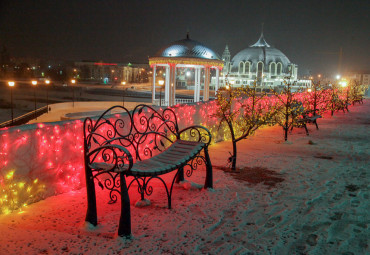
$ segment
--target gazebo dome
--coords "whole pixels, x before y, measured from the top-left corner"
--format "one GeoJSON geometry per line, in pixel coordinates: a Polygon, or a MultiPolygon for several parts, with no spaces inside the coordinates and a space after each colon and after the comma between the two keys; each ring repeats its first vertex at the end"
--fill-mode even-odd
{"type": "Polygon", "coordinates": [[[234,56],[231,61],[231,72],[238,72],[240,62],[251,62],[251,72],[255,72],[257,67],[257,62],[263,62],[266,72],[268,69],[269,64],[273,62],[282,64],[282,70],[285,71],[288,69],[289,64],[291,64],[290,60],[279,50],[270,46],[265,40],[262,33],[260,37],[256,43],[241,51],[234,56]]]}
{"type": "Polygon", "coordinates": [[[160,50],[156,53],[154,57],[172,57],[177,58],[175,57],[188,58],[195,58],[215,60],[221,60],[219,55],[215,52],[209,48],[197,41],[191,40],[187,34],[187,39],[180,40],[173,42],[160,50]]]}

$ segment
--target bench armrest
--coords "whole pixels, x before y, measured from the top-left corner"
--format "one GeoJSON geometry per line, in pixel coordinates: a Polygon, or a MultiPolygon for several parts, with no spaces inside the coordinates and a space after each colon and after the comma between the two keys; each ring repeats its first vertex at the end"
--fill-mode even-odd
{"type": "Polygon", "coordinates": [[[212,137],[211,133],[210,132],[206,127],[199,125],[195,125],[193,126],[187,127],[179,131],[178,135],[178,139],[182,140],[191,141],[201,142],[206,144],[207,146],[210,144],[212,137]]]}
{"type": "Polygon", "coordinates": [[[94,150],[87,152],[85,156],[89,166],[96,165],[105,165],[105,167],[101,169],[102,171],[99,172],[99,174],[106,172],[110,172],[116,169],[121,172],[122,171],[130,171],[133,165],[133,158],[130,152],[124,147],[120,145],[112,144],[107,144],[94,149],[94,150]],[[96,162],[96,158],[100,153],[102,157],[103,162],[96,162]],[[125,160],[127,160],[129,165],[125,164],[125,160]],[[92,157],[92,160],[89,159],[92,157]]]}

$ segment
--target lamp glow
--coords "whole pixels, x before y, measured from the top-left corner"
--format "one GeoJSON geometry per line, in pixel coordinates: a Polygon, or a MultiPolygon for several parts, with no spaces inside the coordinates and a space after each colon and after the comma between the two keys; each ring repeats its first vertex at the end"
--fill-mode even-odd
{"type": "Polygon", "coordinates": [[[346,87],[347,85],[347,81],[341,81],[338,83],[342,86],[340,87],[346,87]]]}

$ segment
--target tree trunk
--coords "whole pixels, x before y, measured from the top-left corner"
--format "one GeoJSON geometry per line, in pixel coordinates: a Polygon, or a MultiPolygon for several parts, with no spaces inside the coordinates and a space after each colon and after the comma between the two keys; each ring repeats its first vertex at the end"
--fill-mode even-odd
{"type": "Polygon", "coordinates": [[[313,115],[314,116],[316,116],[317,104],[317,93],[315,88],[314,100],[313,115]]]}
{"type": "Polygon", "coordinates": [[[289,116],[288,107],[289,107],[287,104],[286,108],[285,117],[285,125],[284,132],[285,130],[284,137],[284,138],[286,142],[288,137],[289,123],[289,116]]]}
{"type": "Polygon", "coordinates": [[[285,141],[287,141],[288,135],[288,130],[286,127],[284,130],[284,137],[285,141]]]}
{"type": "Polygon", "coordinates": [[[232,139],[233,148],[233,152],[230,158],[232,167],[231,168],[234,172],[236,169],[236,158],[237,154],[236,141],[234,132],[232,122],[227,121],[228,127],[229,127],[232,139]]]}
{"type": "Polygon", "coordinates": [[[232,170],[235,171],[236,169],[236,163],[237,149],[236,142],[237,141],[233,140],[233,148],[232,163],[232,170]]]}

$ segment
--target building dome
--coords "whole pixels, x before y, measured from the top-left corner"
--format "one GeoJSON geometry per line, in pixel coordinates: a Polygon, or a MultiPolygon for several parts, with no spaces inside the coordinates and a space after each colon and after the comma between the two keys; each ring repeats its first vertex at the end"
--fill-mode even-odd
{"type": "Polygon", "coordinates": [[[156,53],[154,57],[162,57],[185,58],[196,58],[214,60],[221,60],[218,54],[209,48],[198,42],[190,39],[188,34],[186,39],[176,41],[163,48],[156,53]]]}
{"type": "Polygon", "coordinates": [[[242,62],[244,63],[249,62],[251,66],[250,67],[250,72],[256,72],[258,63],[262,62],[264,67],[264,71],[267,72],[269,71],[269,67],[271,63],[276,63],[274,64],[282,63],[282,72],[288,72],[288,67],[291,63],[287,57],[279,50],[270,46],[265,40],[262,33],[260,37],[256,43],[245,49],[241,51],[234,56],[231,61],[231,72],[238,72],[240,63],[242,62]]]}

